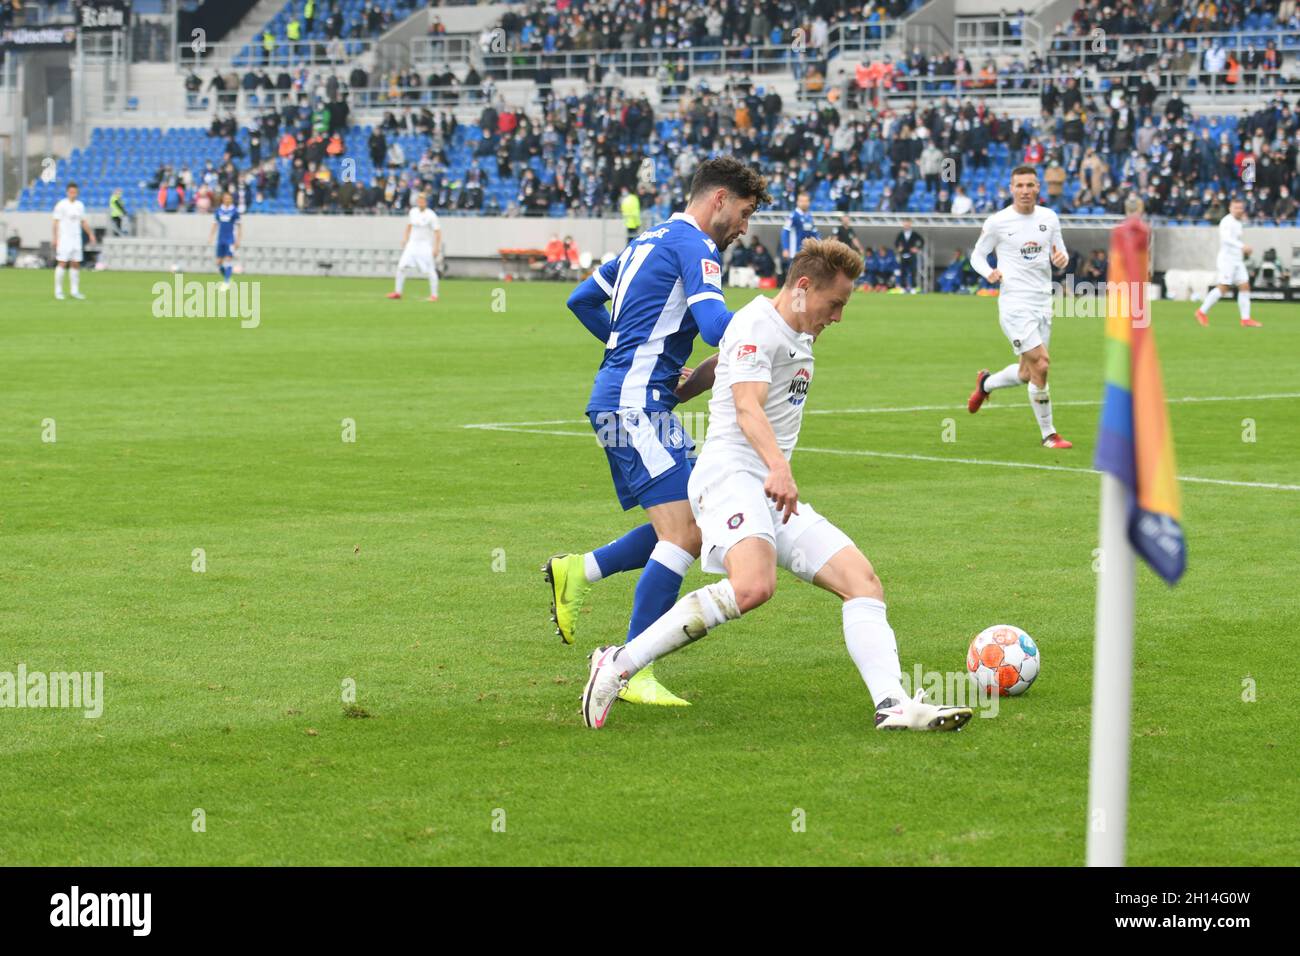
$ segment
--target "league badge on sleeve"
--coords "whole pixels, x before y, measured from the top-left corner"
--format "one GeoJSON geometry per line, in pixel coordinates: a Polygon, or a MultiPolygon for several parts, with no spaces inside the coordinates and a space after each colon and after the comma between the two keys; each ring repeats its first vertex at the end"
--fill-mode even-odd
{"type": "Polygon", "coordinates": [[[721,267],[717,262],[711,259],[701,260],[702,276],[702,280],[704,284],[709,285],[721,290],[722,286],[721,273],[721,267]]]}
{"type": "Polygon", "coordinates": [[[735,359],[738,364],[754,365],[757,360],[757,346],[752,344],[741,344],[737,349],[735,359]]]}

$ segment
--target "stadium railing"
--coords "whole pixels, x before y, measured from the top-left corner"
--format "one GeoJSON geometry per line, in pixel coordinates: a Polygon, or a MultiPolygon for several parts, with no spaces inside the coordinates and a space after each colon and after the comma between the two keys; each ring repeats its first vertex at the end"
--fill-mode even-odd
{"type": "MultiPolygon", "coordinates": [[[[352,87],[341,81],[340,90],[348,95],[348,101],[354,111],[375,110],[397,110],[406,107],[442,110],[471,106],[482,108],[501,91],[486,86],[426,87],[398,87],[388,86],[352,87]]],[[[189,115],[233,112],[238,117],[252,116],[271,108],[278,110],[287,105],[297,105],[301,97],[307,97],[310,103],[318,95],[324,96],[325,85],[323,81],[301,90],[268,90],[226,92],[222,93],[213,90],[195,94],[187,94],[186,111],[189,115]]],[[[531,91],[528,106],[540,104],[540,92],[531,91]]],[[[558,98],[567,95],[557,91],[553,94],[558,98]]]]}
{"type": "Polygon", "coordinates": [[[1271,30],[1242,30],[1230,32],[1121,34],[1112,35],[1098,30],[1087,36],[1073,37],[1056,35],[1045,38],[1041,53],[1054,65],[1088,65],[1097,63],[1101,57],[1115,57],[1125,45],[1137,56],[1151,53],[1177,55],[1181,52],[1190,53],[1197,58],[1190,68],[1194,74],[1202,71],[1201,55],[1215,43],[1227,51],[1240,51],[1253,44],[1257,51],[1263,51],[1270,40],[1287,61],[1293,63],[1300,54],[1300,31],[1275,29],[1271,30]],[[1170,42],[1176,47],[1182,43],[1184,51],[1167,49],[1170,42]]]}
{"type": "MultiPolygon", "coordinates": [[[[995,80],[984,80],[977,76],[955,76],[895,77],[893,88],[884,90],[885,97],[891,100],[953,95],[976,98],[1011,99],[1040,98],[1048,81],[1062,90],[1070,79],[1078,79],[1080,88],[1087,94],[1106,93],[1115,88],[1136,89],[1148,72],[1140,70],[1123,72],[1090,70],[1083,72],[1053,70],[1046,73],[999,73],[995,80]]],[[[1261,74],[1252,82],[1229,83],[1225,75],[1211,74],[1206,76],[1160,73],[1156,87],[1160,95],[1172,93],[1251,97],[1300,92],[1300,75],[1261,74]]]]}
{"type": "Polygon", "coordinates": [[[956,19],[956,40],[954,51],[970,57],[976,53],[984,54],[991,51],[1002,53],[1015,53],[1021,51],[1039,52],[1042,48],[1043,36],[1042,28],[1027,16],[994,15],[990,16],[961,16],[956,19]]]}
{"type": "Polygon", "coordinates": [[[196,40],[177,44],[176,66],[179,71],[196,70],[243,71],[262,68],[274,69],[313,65],[340,65],[351,62],[372,52],[377,45],[374,39],[339,38],[334,40],[279,41],[268,55],[258,39],[248,43],[209,43],[196,40]]]}

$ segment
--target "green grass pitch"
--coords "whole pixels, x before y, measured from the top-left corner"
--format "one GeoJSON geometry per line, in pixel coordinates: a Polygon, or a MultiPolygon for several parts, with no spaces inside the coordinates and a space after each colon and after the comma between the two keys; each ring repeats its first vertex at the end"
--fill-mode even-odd
{"type": "MultiPolygon", "coordinates": [[[[783,573],[772,603],[658,665],[658,676],[694,706],[654,710],[619,704],[600,734],[582,728],[577,705],[591,647],[623,638],[635,575],[597,584],[575,648],[553,637],[539,565],[550,553],[602,545],[640,520],[617,509],[605,460],[581,418],[600,347],[563,308],[567,286],[448,280],[435,306],[414,279],[403,302],[384,301],[390,279],[263,279],[258,328],[219,318],[154,318],[151,274],[88,274],[84,301],[53,301],[50,272],[0,271],[0,671],[103,671],[104,716],[51,709],[0,709],[0,864],[1081,864],[1085,840],[1098,478],[1089,473],[1102,383],[1102,320],[1064,317],[1054,323],[1052,385],[1058,429],[1077,444],[1069,453],[1043,450],[1024,393],[1001,392],[974,418],[963,407],[977,370],[1012,360],[988,298],[859,295],[819,343],[802,444],[792,463],[804,498],[845,529],[878,566],[906,670],[960,671],[969,639],[988,624],[1014,622],[1038,639],[1045,667],[1033,690],[955,735],[876,734],[868,696],[844,648],[837,601],[783,573]],[[542,421],[513,431],[463,426],[542,421]]],[[[1214,481],[1181,483],[1190,569],[1174,590],[1140,569],[1129,842],[1130,864],[1292,864],[1298,863],[1300,634],[1296,631],[1300,330],[1290,305],[1256,305],[1262,330],[1240,330],[1232,303],[1218,305],[1202,330],[1189,303],[1158,303],[1154,311],[1167,391],[1171,406],[1180,475],[1214,481]]]]}

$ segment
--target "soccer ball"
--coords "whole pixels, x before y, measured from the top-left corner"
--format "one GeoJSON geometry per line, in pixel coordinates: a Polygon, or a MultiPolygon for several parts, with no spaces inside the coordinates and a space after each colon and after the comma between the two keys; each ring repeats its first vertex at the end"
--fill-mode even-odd
{"type": "Polygon", "coordinates": [[[1009,625],[994,625],[981,632],[970,644],[966,662],[969,673],[980,688],[989,694],[995,691],[1001,696],[1015,696],[1024,693],[1033,683],[1041,670],[1041,656],[1034,640],[1019,628],[1009,625]]]}

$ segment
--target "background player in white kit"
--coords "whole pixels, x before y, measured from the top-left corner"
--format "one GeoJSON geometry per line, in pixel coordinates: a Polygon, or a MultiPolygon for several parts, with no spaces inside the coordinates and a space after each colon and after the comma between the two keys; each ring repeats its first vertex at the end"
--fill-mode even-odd
{"type": "Polygon", "coordinates": [[[1046,448],[1069,449],[1073,445],[1055,432],[1048,381],[1050,335],[1053,304],[1051,282],[1052,268],[1063,268],[1069,261],[1056,212],[1036,204],[1040,186],[1033,166],[1018,166],[1012,171],[1011,188],[1013,204],[988,217],[970,258],[973,268],[991,283],[1000,286],[998,301],[1000,324],[1019,360],[992,374],[986,369],[978,372],[976,389],[968,399],[968,411],[976,413],[992,390],[1029,384],[1028,395],[1046,448]],[[993,268],[986,257],[996,251],[998,268],[993,268]]]}
{"type": "Polygon", "coordinates": [[[1246,218],[1245,203],[1241,198],[1233,198],[1229,205],[1229,211],[1218,224],[1220,245],[1217,260],[1217,285],[1211,288],[1195,315],[1201,326],[1208,326],[1208,311],[1223,296],[1228,294],[1235,285],[1238,291],[1237,300],[1241,325],[1245,327],[1261,327],[1261,323],[1250,317],[1250,289],[1248,275],[1243,258],[1251,254],[1251,248],[1243,244],[1243,224],[1246,218]]]}
{"type": "Polygon", "coordinates": [[[79,275],[83,254],[82,236],[84,232],[88,244],[96,241],[86,222],[84,205],[78,198],[79,188],[76,182],[68,183],[65,198],[57,203],[53,211],[53,244],[56,262],[55,275],[55,299],[64,300],[63,287],[64,271],[70,269],[70,291],[73,298],[84,299],[79,289],[79,275]]]}
{"type": "Polygon", "coordinates": [[[840,320],[862,268],[862,257],[839,240],[806,240],[790,264],[785,286],[774,300],[760,295],[736,313],[720,343],[706,441],[688,483],[689,500],[702,536],[701,565],[706,572],[727,574],[726,579],[692,592],[630,642],[620,647],[603,647],[593,653],[590,676],[582,698],[583,723],[594,729],[602,727],[622,685],[642,668],[766,602],[775,591],[777,565],[841,598],[846,645],[876,704],[875,722],[878,729],[956,730],[972,716],[971,708],[938,707],[907,696],[902,687],[896,640],[886,618],[882,587],[870,562],[845,534],[801,500],[789,463],[797,439],[813,369],[812,343],[825,328],[840,320]]]}
{"type": "Polygon", "coordinates": [[[420,192],[416,198],[416,206],[410,211],[403,239],[403,251],[400,258],[395,279],[395,290],[387,294],[388,299],[400,299],[405,279],[405,270],[409,268],[421,271],[427,275],[430,286],[429,301],[436,302],[438,298],[438,277],[436,266],[441,250],[441,232],[436,214],[428,206],[427,196],[420,192]]]}

